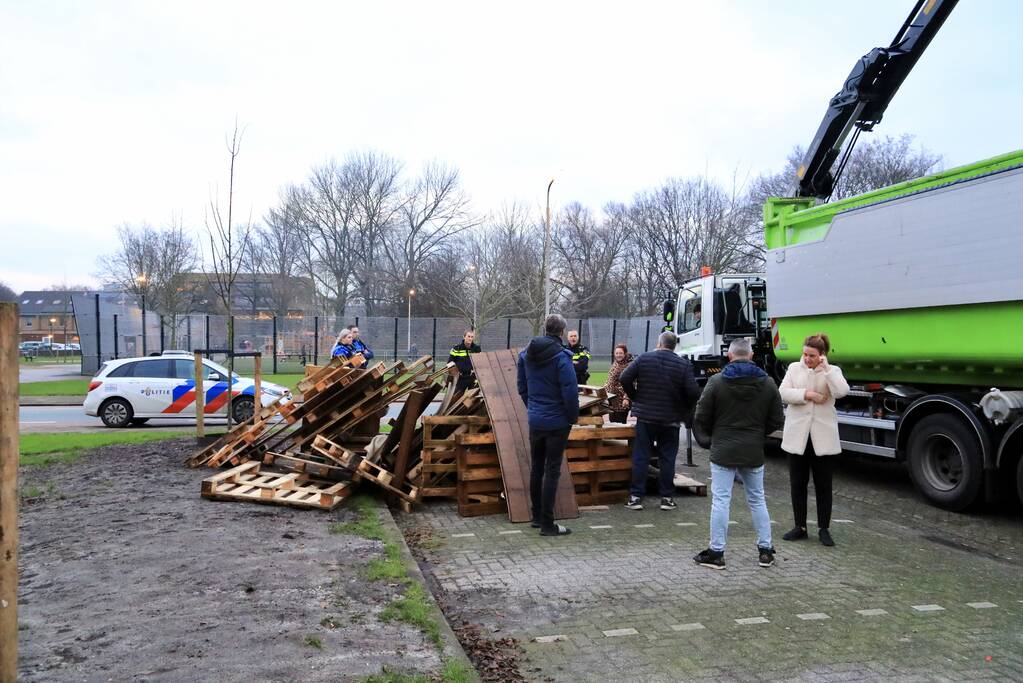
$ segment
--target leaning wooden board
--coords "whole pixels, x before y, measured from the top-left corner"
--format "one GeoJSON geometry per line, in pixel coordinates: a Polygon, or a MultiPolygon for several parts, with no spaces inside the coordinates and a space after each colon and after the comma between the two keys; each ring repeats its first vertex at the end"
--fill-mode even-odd
{"type": "MultiPolygon", "coordinates": [[[[517,391],[517,371],[518,349],[472,354],[471,358],[480,388],[485,398],[487,411],[495,434],[509,518],[513,522],[528,522],[532,519],[529,488],[531,465],[527,416],[526,409],[517,391]]],[[[567,461],[563,460],[556,499],[555,514],[556,519],[575,518],[579,516],[572,479],[567,461]]]]}

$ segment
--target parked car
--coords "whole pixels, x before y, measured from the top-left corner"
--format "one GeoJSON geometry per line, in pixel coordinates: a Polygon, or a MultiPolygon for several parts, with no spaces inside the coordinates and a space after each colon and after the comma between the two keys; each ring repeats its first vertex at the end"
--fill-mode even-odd
{"type": "MultiPolygon", "coordinates": [[[[83,407],[87,415],[100,417],[106,426],[116,428],[142,424],[153,418],[194,418],[195,388],[195,360],[175,353],[162,356],[130,358],[105,362],[91,381],[83,407]]],[[[255,381],[235,375],[228,385],[229,371],[217,363],[203,359],[204,414],[209,415],[225,415],[230,408],[233,421],[240,422],[249,419],[255,410],[255,381]]],[[[290,390],[279,385],[264,382],[261,386],[261,406],[266,407],[278,399],[288,403],[292,397],[290,390]]]]}

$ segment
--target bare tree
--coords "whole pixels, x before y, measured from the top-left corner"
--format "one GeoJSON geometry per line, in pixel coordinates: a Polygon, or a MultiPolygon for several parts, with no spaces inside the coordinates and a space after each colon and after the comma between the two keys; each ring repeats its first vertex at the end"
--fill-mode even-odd
{"type": "Polygon", "coordinates": [[[388,233],[382,244],[386,256],[388,273],[395,288],[392,294],[393,301],[398,303],[416,285],[418,277],[427,262],[442,252],[452,238],[477,225],[479,221],[470,213],[468,198],[461,188],[458,170],[433,162],[426,165],[421,175],[407,188],[404,200],[399,209],[396,227],[388,233]]]}
{"type": "Polygon", "coordinates": [[[443,264],[432,262],[421,277],[427,284],[436,281],[435,289],[440,292],[450,308],[473,329],[482,329],[491,322],[509,313],[518,284],[512,278],[507,266],[506,236],[501,229],[504,218],[499,214],[489,218],[485,226],[470,231],[458,245],[446,254],[448,258],[443,264]],[[441,279],[436,275],[441,269],[446,273],[441,279]]]}
{"type": "Polygon", "coordinates": [[[256,265],[256,272],[262,273],[268,279],[266,295],[276,316],[284,318],[298,301],[305,298],[302,291],[303,283],[311,284],[311,280],[303,280],[300,276],[301,237],[296,217],[284,203],[283,207],[269,209],[265,219],[266,225],[258,229],[253,243],[259,255],[256,265]]]}
{"type": "MultiPolygon", "coordinates": [[[[229,163],[228,193],[226,207],[221,207],[216,193],[211,197],[206,215],[205,224],[210,250],[210,264],[204,271],[210,287],[222,304],[228,317],[228,347],[232,353],[228,357],[229,373],[234,376],[234,323],[232,314],[235,284],[242,266],[243,258],[249,247],[251,236],[251,221],[238,225],[234,223],[233,211],[235,168],[240,149],[243,132],[239,131],[237,121],[232,133],[226,141],[229,163]]],[[[227,411],[229,431],[232,419],[230,405],[227,411]]]]}
{"type": "Polygon", "coordinates": [[[629,211],[634,250],[638,265],[636,275],[644,302],[643,309],[649,314],[654,312],[660,300],[697,275],[703,265],[718,272],[750,269],[760,263],[759,246],[762,242],[757,226],[751,222],[748,201],[744,194],[734,189],[730,193],[707,176],[687,179],[670,179],[658,189],[638,194],[629,211]]]}
{"type": "Polygon", "coordinates": [[[5,283],[0,282],[0,301],[5,302],[14,302],[17,298],[17,293],[5,283]]]}
{"type": "MultiPolygon", "coordinates": [[[[859,144],[853,151],[832,195],[833,200],[841,199],[917,178],[940,170],[943,157],[915,144],[915,135],[904,134],[896,138],[887,136],[859,144]]],[[[751,202],[762,205],[767,197],[792,196],[795,190],[797,170],[805,155],[804,149],[796,145],[787,157],[785,166],[782,172],[763,174],[753,182],[750,191],[751,202]]]]}
{"type": "Polygon", "coordinates": [[[135,225],[124,224],[118,227],[119,247],[117,251],[99,259],[101,277],[138,297],[145,297],[150,308],[170,318],[171,346],[176,346],[178,317],[191,311],[195,301],[195,283],[189,276],[199,267],[199,254],[197,246],[178,218],[173,218],[163,229],[157,229],[146,223],[135,225]]]}
{"type": "MultiPolygon", "coordinates": [[[[530,321],[534,335],[538,334],[543,322],[545,303],[545,280],[543,268],[543,251],[544,226],[539,218],[531,215],[526,208],[518,204],[508,205],[496,216],[491,228],[498,237],[500,248],[500,263],[504,272],[503,279],[508,288],[509,296],[507,315],[523,317],[530,321]]],[[[561,296],[561,287],[555,282],[551,292],[551,307],[555,309],[561,296]]]]}
{"type": "Polygon", "coordinates": [[[358,259],[354,285],[355,292],[361,298],[368,316],[375,315],[378,304],[386,300],[394,291],[385,280],[383,267],[385,258],[384,241],[395,227],[402,204],[400,177],[402,164],[393,158],[378,152],[366,151],[349,157],[347,162],[355,203],[357,207],[356,218],[357,229],[354,235],[353,242],[358,259]]]}
{"type": "Polygon", "coordinates": [[[555,258],[554,278],[564,289],[568,309],[579,316],[612,315],[623,312],[619,293],[615,289],[626,248],[627,232],[606,220],[598,220],[589,209],[574,201],[560,212],[554,226],[552,241],[555,258]]]}

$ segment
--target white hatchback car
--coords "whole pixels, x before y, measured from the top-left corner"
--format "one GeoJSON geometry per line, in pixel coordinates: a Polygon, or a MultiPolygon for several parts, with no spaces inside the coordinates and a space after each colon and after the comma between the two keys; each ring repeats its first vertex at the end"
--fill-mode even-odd
{"type": "MultiPolygon", "coordinates": [[[[100,417],[107,427],[120,427],[142,424],[153,418],[195,418],[195,387],[194,358],[180,354],[166,354],[161,356],[122,359],[105,362],[91,381],[83,406],[87,415],[100,417]]],[[[229,371],[217,363],[204,359],[203,385],[205,397],[204,414],[224,416],[230,407],[233,421],[241,422],[250,418],[254,411],[255,381],[235,374],[228,392],[229,371]]],[[[292,397],[290,389],[264,381],[261,385],[261,405],[265,407],[278,399],[288,403],[292,397]]]]}

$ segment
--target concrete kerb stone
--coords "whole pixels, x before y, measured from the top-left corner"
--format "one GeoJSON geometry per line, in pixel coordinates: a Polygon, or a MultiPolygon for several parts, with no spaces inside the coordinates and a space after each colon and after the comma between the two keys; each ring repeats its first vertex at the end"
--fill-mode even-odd
{"type": "Polygon", "coordinates": [[[382,523],[394,536],[404,565],[410,577],[421,585],[432,606],[433,616],[437,623],[441,638],[443,642],[442,653],[442,658],[460,661],[472,674],[474,682],[480,680],[475,668],[439,606],[426,579],[405,540],[404,535],[393,518],[393,514],[389,507],[383,505],[378,513],[382,523]]]}

